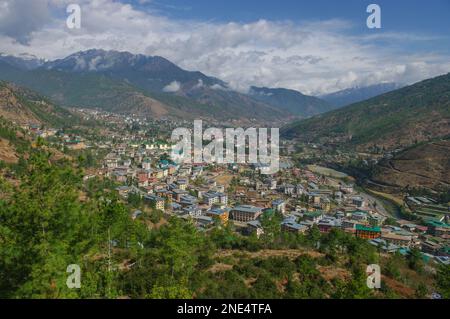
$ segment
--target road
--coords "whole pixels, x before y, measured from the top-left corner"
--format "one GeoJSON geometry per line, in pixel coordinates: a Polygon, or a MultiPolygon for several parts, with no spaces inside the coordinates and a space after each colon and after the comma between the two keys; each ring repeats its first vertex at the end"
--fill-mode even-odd
{"type": "Polygon", "coordinates": [[[375,197],[367,193],[360,191],[359,194],[359,196],[363,197],[366,201],[370,203],[370,207],[377,211],[378,212],[382,215],[386,217],[390,217],[398,219],[401,217],[395,216],[394,216],[388,212],[381,201],[375,197]],[[373,207],[373,203],[376,202],[376,208],[373,207]]]}

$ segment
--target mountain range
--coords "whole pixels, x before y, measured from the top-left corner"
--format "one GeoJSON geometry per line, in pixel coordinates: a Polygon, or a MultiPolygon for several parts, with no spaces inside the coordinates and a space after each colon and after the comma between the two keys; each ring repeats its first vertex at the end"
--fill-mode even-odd
{"type": "Polygon", "coordinates": [[[354,87],[342,90],[324,95],[318,96],[323,100],[327,102],[337,108],[359,102],[400,88],[403,86],[396,83],[381,83],[376,85],[354,87]]]}
{"type": "Polygon", "coordinates": [[[304,117],[308,117],[329,111],[336,108],[334,106],[319,98],[311,96],[305,95],[297,91],[283,88],[276,88],[258,87],[252,86],[249,91],[249,94],[255,99],[283,110],[292,114],[304,117]]]}
{"type": "Polygon", "coordinates": [[[142,55],[125,52],[98,50],[94,49],[72,54],[65,58],[52,61],[45,61],[30,57],[22,57],[0,56],[0,79],[13,82],[32,89],[47,96],[64,106],[99,108],[113,112],[140,114],[155,117],[167,116],[186,119],[207,118],[219,120],[276,121],[287,122],[296,117],[306,117],[324,112],[334,107],[316,97],[307,96],[293,90],[262,88],[252,88],[248,94],[233,90],[223,81],[196,71],[186,71],[163,57],[142,55]],[[270,89],[270,97],[260,94],[270,89]]]}

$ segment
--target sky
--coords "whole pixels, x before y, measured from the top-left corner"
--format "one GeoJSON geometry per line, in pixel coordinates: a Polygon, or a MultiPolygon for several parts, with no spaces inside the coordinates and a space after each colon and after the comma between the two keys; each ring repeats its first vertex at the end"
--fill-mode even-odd
{"type": "Polygon", "coordinates": [[[185,69],[199,71],[226,81],[234,89],[245,92],[251,86],[283,87],[298,90],[306,94],[320,95],[351,87],[390,82],[409,84],[431,77],[450,72],[450,0],[338,0],[317,0],[311,1],[289,0],[268,1],[262,0],[84,0],[0,0],[0,52],[17,55],[25,53],[48,59],[61,58],[78,51],[97,48],[163,56],[185,69]],[[66,25],[66,6],[72,2],[81,6],[81,29],[69,29],[66,25]],[[373,2],[381,7],[381,29],[368,29],[366,22],[369,14],[366,9],[373,2]]]}

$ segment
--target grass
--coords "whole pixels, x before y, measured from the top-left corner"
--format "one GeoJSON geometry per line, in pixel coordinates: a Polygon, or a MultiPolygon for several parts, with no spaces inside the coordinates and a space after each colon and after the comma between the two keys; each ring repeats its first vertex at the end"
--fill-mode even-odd
{"type": "Polygon", "coordinates": [[[389,194],[384,193],[375,191],[368,189],[364,189],[364,191],[370,194],[376,198],[381,201],[382,204],[388,213],[392,216],[398,218],[402,218],[400,208],[403,204],[399,205],[399,203],[398,199],[393,196],[389,194]],[[388,195],[387,197],[381,195],[388,195]]]}
{"type": "Polygon", "coordinates": [[[403,199],[397,197],[391,194],[386,193],[372,190],[366,190],[373,194],[383,198],[389,200],[393,202],[397,205],[402,206],[404,203],[403,199]]]}
{"type": "Polygon", "coordinates": [[[333,169],[328,168],[316,165],[308,165],[307,168],[311,171],[315,173],[331,177],[340,178],[344,178],[348,177],[348,175],[344,173],[337,171],[333,169]]]}

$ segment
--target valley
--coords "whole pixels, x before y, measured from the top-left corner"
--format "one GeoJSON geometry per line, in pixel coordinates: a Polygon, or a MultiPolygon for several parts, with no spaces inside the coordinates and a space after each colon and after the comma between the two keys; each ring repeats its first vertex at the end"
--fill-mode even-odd
{"type": "Polygon", "coordinates": [[[94,50],[75,54],[63,59],[17,70],[18,59],[12,64],[0,61],[1,77],[11,80],[0,82],[0,218],[6,225],[0,231],[0,239],[8,248],[0,262],[0,268],[11,274],[11,279],[0,283],[0,297],[155,298],[431,298],[436,291],[445,295],[448,288],[439,280],[448,272],[449,192],[449,75],[444,75],[339,108],[321,100],[292,90],[253,87],[249,94],[232,91],[220,80],[180,69],[163,58],[94,50]],[[281,127],[280,171],[266,176],[260,163],[175,163],[170,155],[172,130],[182,127],[192,128],[192,119],[201,119],[207,127],[281,127]],[[85,266],[87,282],[79,291],[71,291],[64,285],[65,271],[59,266],[73,259],[85,266]],[[383,287],[375,291],[367,289],[364,267],[374,262],[383,268],[383,287]],[[47,281],[41,282],[40,269],[47,269],[47,281]],[[180,81],[176,91],[168,92],[174,81],[180,81]],[[93,70],[88,67],[95,57],[98,62],[93,70]],[[150,75],[155,78],[147,84],[142,80],[150,75]],[[25,260],[17,269],[18,259],[25,260]]]}

